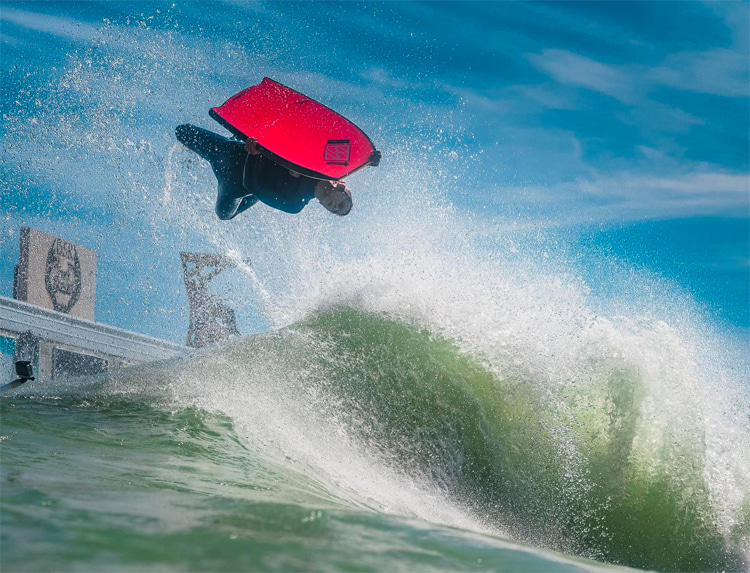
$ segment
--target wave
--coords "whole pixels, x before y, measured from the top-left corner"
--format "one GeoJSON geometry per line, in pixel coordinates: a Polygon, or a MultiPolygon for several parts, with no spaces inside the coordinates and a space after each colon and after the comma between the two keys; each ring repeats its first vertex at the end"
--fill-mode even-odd
{"type": "MultiPolygon", "coordinates": [[[[613,563],[667,571],[742,570],[745,564],[740,545],[748,536],[748,493],[731,519],[719,509],[707,475],[708,454],[704,432],[696,413],[675,418],[660,413],[665,398],[656,394],[637,365],[605,355],[582,366],[574,383],[557,385],[541,384],[536,374],[516,364],[500,368],[482,354],[468,352],[446,337],[392,315],[344,307],[321,311],[291,326],[207,352],[165,371],[162,385],[149,383],[150,390],[169,388],[172,399],[227,413],[248,442],[272,456],[282,452],[286,463],[297,464],[353,504],[424,518],[445,524],[488,532],[520,542],[613,563]]],[[[110,389],[133,392],[133,378],[128,374],[110,389]]]]}

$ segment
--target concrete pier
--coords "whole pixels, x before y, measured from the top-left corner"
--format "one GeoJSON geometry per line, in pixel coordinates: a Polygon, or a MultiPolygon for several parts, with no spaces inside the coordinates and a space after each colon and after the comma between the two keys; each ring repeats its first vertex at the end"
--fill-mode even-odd
{"type": "Polygon", "coordinates": [[[4,354],[4,365],[0,365],[0,382],[4,382],[12,376],[11,359],[25,359],[33,362],[38,380],[57,380],[72,376],[109,372],[128,365],[178,356],[187,352],[187,347],[91,321],[5,297],[0,297],[0,353],[4,354]]]}

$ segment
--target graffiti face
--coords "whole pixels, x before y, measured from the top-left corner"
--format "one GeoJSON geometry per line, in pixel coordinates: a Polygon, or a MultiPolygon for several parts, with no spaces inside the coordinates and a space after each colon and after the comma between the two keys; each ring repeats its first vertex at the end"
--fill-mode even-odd
{"type": "Polygon", "coordinates": [[[53,242],[48,252],[45,273],[45,286],[52,302],[54,310],[68,314],[78,300],[81,293],[81,271],[79,258],[75,245],[57,237],[53,242]]]}

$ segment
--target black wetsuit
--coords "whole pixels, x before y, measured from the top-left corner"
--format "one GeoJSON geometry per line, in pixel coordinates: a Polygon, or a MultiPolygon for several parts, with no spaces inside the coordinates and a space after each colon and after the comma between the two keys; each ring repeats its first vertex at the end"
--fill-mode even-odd
{"type": "Polygon", "coordinates": [[[215,212],[221,220],[231,219],[255,204],[258,200],[276,209],[289,213],[299,213],[314,196],[314,191],[317,181],[308,177],[292,175],[289,170],[260,155],[251,155],[246,152],[242,142],[229,139],[204,129],[188,124],[176,127],[176,137],[184,145],[210,163],[218,182],[218,193],[215,212]]]}

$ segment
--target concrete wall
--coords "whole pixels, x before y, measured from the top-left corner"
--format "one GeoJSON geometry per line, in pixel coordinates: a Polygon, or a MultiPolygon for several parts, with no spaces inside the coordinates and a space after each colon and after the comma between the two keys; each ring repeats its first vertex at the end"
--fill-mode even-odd
{"type": "Polygon", "coordinates": [[[67,377],[106,373],[128,365],[177,356],[185,352],[186,347],[94,322],[95,310],[97,267],[96,254],[91,250],[61,238],[24,226],[21,230],[19,258],[14,275],[14,299],[0,297],[0,385],[10,380],[14,375],[13,361],[27,360],[32,363],[38,380],[61,380],[67,377]]]}

